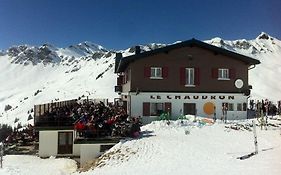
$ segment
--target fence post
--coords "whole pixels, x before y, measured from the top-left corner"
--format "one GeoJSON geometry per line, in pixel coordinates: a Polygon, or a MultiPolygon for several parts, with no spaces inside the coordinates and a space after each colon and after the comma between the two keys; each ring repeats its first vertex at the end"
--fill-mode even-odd
{"type": "Polygon", "coordinates": [[[258,144],[257,140],[256,127],[255,121],[253,119],[252,124],[253,122],[253,126],[254,140],[255,150],[255,154],[258,154],[258,144]]]}
{"type": "Polygon", "coordinates": [[[3,153],[4,155],[3,146],[4,146],[2,141],[0,144],[0,166],[2,170],[3,166],[3,153]]]}

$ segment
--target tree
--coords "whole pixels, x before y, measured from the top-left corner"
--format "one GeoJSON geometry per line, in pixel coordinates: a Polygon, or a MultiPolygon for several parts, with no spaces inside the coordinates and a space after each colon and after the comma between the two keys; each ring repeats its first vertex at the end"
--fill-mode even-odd
{"type": "Polygon", "coordinates": [[[10,134],[11,136],[11,134],[13,130],[11,126],[6,124],[1,125],[0,123],[0,140],[1,142],[5,140],[10,134]]]}

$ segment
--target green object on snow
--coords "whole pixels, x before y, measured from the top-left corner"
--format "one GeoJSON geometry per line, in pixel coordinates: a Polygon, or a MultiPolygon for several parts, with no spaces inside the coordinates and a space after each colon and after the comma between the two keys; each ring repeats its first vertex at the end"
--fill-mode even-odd
{"type": "Polygon", "coordinates": [[[183,115],[181,115],[177,118],[180,120],[186,119],[187,118],[183,115]]]}
{"type": "Polygon", "coordinates": [[[170,116],[169,113],[165,112],[164,112],[159,116],[158,120],[170,120],[170,116]]]}

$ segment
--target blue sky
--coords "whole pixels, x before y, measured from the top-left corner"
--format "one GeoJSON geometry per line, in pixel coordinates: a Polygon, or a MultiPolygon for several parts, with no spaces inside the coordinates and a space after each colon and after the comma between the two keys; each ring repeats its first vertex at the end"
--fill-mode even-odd
{"type": "Polygon", "coordinates": [[[216,37],[220,37],[224,39],[253,39],[262,31],[280,39],[281,35],[281,0],[275,0],[181,0],[84,0],[0,0],[0,49],[6,49],[11,46],[20,44],[41,45],[45,43],[49,43],[59,47],[64,47],[84,41],[90,41],[111,49],[123,49],[134,45],[154,42],[161,43],[171,43],[180,40],[187,40],[193,38],[204,40],[216,37]]]}

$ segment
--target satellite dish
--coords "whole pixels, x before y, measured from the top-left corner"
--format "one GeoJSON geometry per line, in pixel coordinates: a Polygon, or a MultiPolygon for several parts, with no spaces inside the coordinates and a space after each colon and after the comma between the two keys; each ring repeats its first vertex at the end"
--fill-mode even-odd
{"type": "Polygon", "coordinates": [[[238,78],[235,82],[235,87],[239,89],[241,89],[242,88],[244,83],[243,84],[243,80],[239,79],[238,78]]]}

